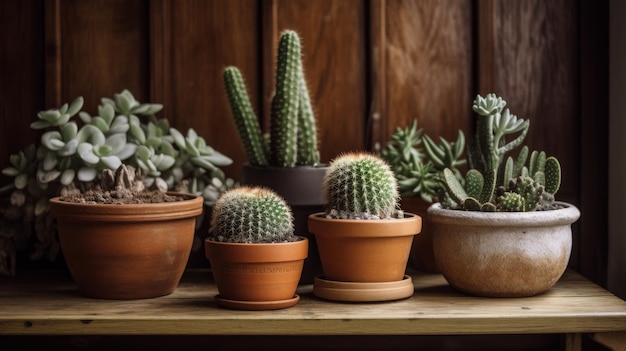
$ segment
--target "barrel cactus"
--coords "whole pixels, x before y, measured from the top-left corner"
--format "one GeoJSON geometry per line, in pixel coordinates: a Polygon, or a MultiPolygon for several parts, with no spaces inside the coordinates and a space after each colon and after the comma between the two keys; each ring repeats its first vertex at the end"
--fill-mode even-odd
{"type": "Polygon", "coordinates": [[[331,218],[354,219],[383,219],[394,218],[403,216],[398,204],[399,196],[396,179],[394,174],[390,167],[383,159],[376,155],[363,152],[341,154],[331,162],[325,176],[324,183],[325,192],[327,199],[327,217],[331,218]]]}
{"type": "Polygon", "coordinates": [[[477,114],[475,139],[467,151],[470,169],[461,181],[449,167],[444,170],[445,189],[442,193],[442,206],[450,208],[461,208],[467,210],[494,211],[509,211],[513,212],[543,210],[552,208],[561,180],[561,169],[558,160],[552,156],[548,157],[544,151],[529,152],[528,146],[523,146],[515,160],[512,156],[504,157],[507,153],[520,146],[528,132],[530,121],[518,118],[505,108],[506,101],[492,93],[484,97],[478,95],[473,104],[473,111],[477,114]],[[511,135],[511,140],[507,140],[507,135],[511,135]]]}
{"type": "Polygon", "coordinates": [[[227,242],[251,243],[274,242],[286,242],[298,240],[294,233],[293,217],[289,205],[278,195],[270,189],[259,187],[242,186],[230,190],[222,194],[215,203],[212,214],[211,225],[209,230],[211,238],[216,241],[227,242]]]}
{"type": "Polygon", "coordinates": [[[258,119],[253,110],[241,72],[236,66],[228,66],[224,72],[224,83],[228,99],[236,126],[250,164],[260,166],[268,166],[293,167],[297,165],[317,165],[320,161],[316,124],[302,64],[300,40],[298,34],[292,30],[286,30],[281,34],[278,50],[275,94],[271,103],[270,126],[269,137],[263,134],[258,119]]]}

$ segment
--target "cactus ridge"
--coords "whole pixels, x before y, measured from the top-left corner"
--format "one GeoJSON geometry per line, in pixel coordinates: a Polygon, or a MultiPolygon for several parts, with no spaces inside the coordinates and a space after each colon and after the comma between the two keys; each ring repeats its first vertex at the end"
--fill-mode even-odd
{"type": "Polygon", "coordinates": [[[224,81],[227,94],[238,132],[243,143],[244,149],[251,164],[256,165],[269,165],[268,152],[258,120],[252,108],[243,78],[238,68],[232,66],[225,69],[224,74],[224,81]]]}
{"type": "Polygon", "coordinates": [[[387,163],[375,155],[364,153],[348,153],[340,156],[331,162],[325,177],[324,183],[328,204],[329,213],[334,211],[339,218],[391,218],[397,215],[399,198],[395,176],[387,163]]]}
{"type": "Polygon", "coordinates": [[[210,230],[212,236],[215,240],[227,242],[280,242],[293,240],[293,216],[290,208],[284,200],[274,192],[268,188],[243,186],[227,191],[219,197],[214,206],[210,230]]]}
{"type": "Polygon", "coordinates": [[[305,78],[302,63],[299,66],[299,98],[297,138],[297,165],[314,165],[320,163],[320,155],[318,149],[318,145],[316,124],[305,78]]]}
{"type": "Polygon", "coordinates": [[[280,38],[278,56],[275,93],[271,107],[270,148],[275,166],[292,167],[296,165],[297,157],[298,118],[300,99],[300,82],[301,60],[300,42],[296,32],[286,30],[280,38]]]}

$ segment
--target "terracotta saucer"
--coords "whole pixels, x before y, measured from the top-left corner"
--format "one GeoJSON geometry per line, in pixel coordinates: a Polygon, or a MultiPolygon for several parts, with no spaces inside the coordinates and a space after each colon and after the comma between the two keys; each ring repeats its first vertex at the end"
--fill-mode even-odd
{"type": "Polygon", "coordinates": [[[215,300],[219,306],[232,309],[245,310],[257,311],[266,310],[271,310],[282,309],[294,306],[300,299],[299,295],[295,294],[293,298],[285,300],[269,301],[249,301],[231,300],[223,298],[219,295],[215,295],[215,300]]]}
{"type": "Polygon", "coordinates": [[[401,281],[385,282],[347,282],[327,280],[322,275],[315,277],[313,294],[318,297],[325,299],[338,301],[363,302],[389,301],[407,298],[413,295],[414,291],[414,286],[411,277],[406,274],[401,281]]]}

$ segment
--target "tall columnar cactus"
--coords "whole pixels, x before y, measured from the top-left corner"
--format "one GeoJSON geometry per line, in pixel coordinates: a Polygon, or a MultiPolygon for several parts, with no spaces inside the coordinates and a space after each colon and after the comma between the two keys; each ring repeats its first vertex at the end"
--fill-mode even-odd
{"type": "Polygon", "coordinates": [[[396,180],[394,174],[387,163],[379,157],[369,153],[347,153],[338,157],[331,162],[325,176],[324,182],[325,192],[328,201],[327,210],[327,216],[337,218],[380,219],[392,218],[401,216],[398,204],[399,197],[396,180]]]}
{"type": "Polygon", "coordinates": [[[516,160],[509,156],[505,161],[505,154],[518,147],[523,141],[529,129],[529,122],[518,118],[505,109],[506,102],[494,94],[489,94],[484,98],[478,95],[474,101],[473,110],[478,116],[476,120],[476,136],[468,151],[470,169],[466,174],[463,185],[450,169],[444,170],[445,192],[444,196],[451,200],[446,207],[460,207],[467,210],[496,211],[531,211],[548,208],[554,203],[554,194],[558,191],[561,180],[561,171],[559,161],[554,157],[547,157],[545,152],[534,151],[530,154],[527,146],[522,147],[516,160]],[[511,141],[506,140],[506,135],[516,135],[511,141]]]}
{"type": "Polygon", "coordinates": [[[292,241],[296,238],[293,232],[293,218],[291,210],[287,203],[278,195],[269,188],[242,186],[228,191],[222,194],[213,207],[211,225],[209,231],[213,239],[218,241],[250,243],[263,242],[279,242],[292,241]]]}
{"type": "Polygon", "coordinates": [[[296,32],[287,30],[282,33],[279,43],[277,63],[275,94],[272,99],[270,115],[270,129],[269,138],[264,138],[257,118],[252,108],[241,73],[236,67],[228,67],[224,73],[224,82],[229,101],[238,132],[243,143],[250,164],[260,166],[271,165],[285,167],[293,167],[297,165],[314,165],[320,162],[318,147],[316,123],[302,65],[300,40],[296,32]]]}

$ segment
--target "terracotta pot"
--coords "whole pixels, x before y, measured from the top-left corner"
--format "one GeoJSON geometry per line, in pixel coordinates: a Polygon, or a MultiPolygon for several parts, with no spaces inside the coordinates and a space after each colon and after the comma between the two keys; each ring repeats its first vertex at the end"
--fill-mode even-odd
{"type": "Polygon", "coordinates": [[[61,249],[70,273],[82,294],[90,297],[110,299],[136,299],[157,297],[170,294],[175,290],[185,269],[192,245],[197,216],[202,213],[203,199],[199,196],[188,194],[176,194],[184,197],[185,201],[162,203],[118,205],[112,204],[86,204],[63,202],[58,197],[50,199],[50,213],[57,221],[61,249]]]}
{"type": "Polygon", "coordinates": [[[207,259],[210,260],[213,276],[220,295],[215,298],[219,304],[225,307],[250,310],[276,309],[290,307],[296,304],[300,298],[295,294],[302,271],[304,261],[308,254],[308,239],[301,236],[299,241],[284,243],[226,243],[205,239],[205,251],[207,259]]]}
{"type": "Polygon", "coordinates": [[[420,235],[414,236],[410,254],[410,262],[413,267],[424,272],[435,273],[439,272],[434,255],[433,244],[430,219],[427,214],[427,210],[431,203],[425,201],[419,197],[406,197],[401,199],[400,206],[404,211],[417,214],[422,218],[422,227],[420,235]]]}
{"type": "Polygon", "coordinates": [[[442,273],[451,286],[460,291],[477,296],[506,297],[522,297],[540,294],[550,289],[564,273],[569,261],[572,244],[571,226],[580,216],[579,210],[573,205],[560,202],[565,207],[557,210],[528,212],[501,212],[491,213],[442,209],[440,204],[433,204],[428,211],[433,227],[433,239],[436,261],[442,273]]]}
{"type": "Polygon", "coordinates": [[[268,166],[264,167],[252,166],[246,163],[242,170],[242,184],[268,187],[273,190],[287,202],[291,208],[294,216],[294,235],[306,237],[309,241],[309,254],[303,268],[300,284],[312,284],[314,277],[322,273],[322,268],[319,256],[316,238],[307,228],[308,215],[324,210],[325,201],[323,197],[322,185],[327,166],[323,164],[318,166],[276,167],[268,166]]]}
{"type": "MultiPolygon", "coordinates": [[[[411,280],[405,280],[405,273],[413,236],[420,232],[421,226],[421,218],[415,214],[405,213],[405,218],[401,219],[381,220],[348,220],[327,218],[320,212],[309,216],[308,228],[316,237],[323,269],[323,274],[324,288],[316,280],[313,293],[323,298],[329,295],[324,292],[319,293],[320,289],[337,289],[346,290],[355,285],[341,284],[345,282],[372,283],[372,295],[370,301],[380,301],[399,297],[377,298],[373,290],[379,290],[378,283],[404,281],[405,285],[410,286],[410,294],[402,297],[409,297],[413,292],[411,280]],[[335,286],[330,286],[328,282],[336,282],[335,286]]],[[[369,300],[360,294],[357,301],[364,301],[369,300]]],[[[357,290],[368,290],[360,286],[357,290]]],[[[344,301],[352,301],[347,296],[344,301]]]]}

